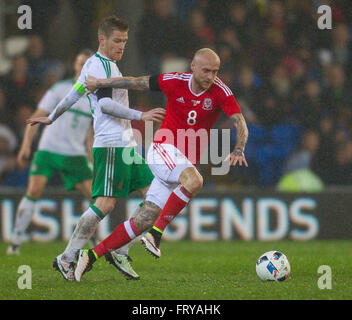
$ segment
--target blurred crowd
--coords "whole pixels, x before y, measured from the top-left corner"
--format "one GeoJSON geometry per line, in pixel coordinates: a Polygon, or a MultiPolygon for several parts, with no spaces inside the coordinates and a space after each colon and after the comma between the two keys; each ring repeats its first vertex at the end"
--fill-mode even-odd
{"type": "MultiPolygon", "coordinates": [[[[352,5],[351,1],[287,0],[146,0],[143,12],[136,27],[136,42],[144,73],[151,74],[179,69],[173,71],[187,71],[194,51],[202,47],[212,48],[219,54],[221,61],[219,76],[232,90],[241,107],[249,128],[249,138],[246,153],[249,168],[233,168],[227,176],[211,176],[209,166],[200,166],[207,186],[256,186],[275,187],[285,175],[301,170],[307,170],[325,185],[352,185],[352,110],[351,106],[352,78],[351,42],[352,36],[352,5]],[[332,8],[332,29],[319,30],[317,23],[319,18],[318,7],[325,4],[332,8]]],[[[73,41],[72,48],[57,49],[53,44],[52,35],[46,26],[54,19],[61,1],[32,0],[33,12],[41,15],[46,3],[51,8],[44,19],[34,17],[32,33],[28,35],[28,45],[25,53],[13,57],[11,69],[0,77],[0,185],[22,186],[25,181],[25,174],[19,180],[15,157],[24,132],[25,120],[30,116],[44,92],[55,82],[71,74],[70,59],[82,47],[96,48],[96,26],[100,16],[108,14],[108,7],[114,14],[114,1],[63,1],[71,7],[71,18],[80,32],[76,36],[79,41],[73,41]],[[34,7],[40,7],[42,11],[35,11],[34,7]],[[84,13],[79,8],[86,5],[84,13]],[[34,23],[40,20],[39,26],[34,23]]],[[[215,125],[220,129],[232,128],[231,123],[223,114],[215,125]]],[[[153,98],[145,95],[143,105],[154,104],[153,98]]],[[[232,129],[232,144],[235,143],[236,131],[232,129]]]]}

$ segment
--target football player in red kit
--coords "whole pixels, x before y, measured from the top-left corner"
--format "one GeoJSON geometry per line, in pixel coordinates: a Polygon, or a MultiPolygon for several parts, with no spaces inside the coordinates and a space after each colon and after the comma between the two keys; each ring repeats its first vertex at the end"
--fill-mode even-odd
{"type": "MultiPolygon", "coordinates": [[[[99,79],[88,77],[85,83],[86,88],[91,92],[97,89],[110,87],[128,89],[161,91],[167,96],[167,105],[165,118],[160,128],[155,134],[147,155],[147,161],[150,168],[155,177],[147,193],[146,200],[153,203],[163,210],[155,222],[149,217],[147,212],[141,212],[136,215],[145,215],[146,224],[144,230],[130,230],[123,223],[114,230],[111,235],[94,248],[87,250],[81,250],[75,273],[76,280],[80,281],[82,274],[91,268],[92,264],[96,259],[121,246],[146,230],[151,229],[141,240],[148,251],[156,257],[160,257],[160,242],[162,234],[166,227],[188,203],[203,186],[203,178],[195,167],[199,160],[202,152],[208,143],[210,130],[222,111],[233,120],[237,133],[235,148],[226,158],[230,166],[238,164],[248,166],[244,155],[244,151],[248,136],[248,129],[244,118],[232,92],[217,76],[220,66],[220,60],[217,54],[211,49],[205,48],[198,50],[195,54],[191,64],[192,73],[167,73],[154,76],[130,77],[99,79]],[[185,139],[185,135],[189,130],[200,139],[185,139]]],[[[106,113],[114,116],[114,111],[111,107],[106,113]]]]}

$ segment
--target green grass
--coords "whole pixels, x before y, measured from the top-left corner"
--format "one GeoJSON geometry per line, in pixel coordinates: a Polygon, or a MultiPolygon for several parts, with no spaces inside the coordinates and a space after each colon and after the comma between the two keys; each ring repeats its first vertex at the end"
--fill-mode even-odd
{"type": "Polygon", "coordinates": [[[162,243],[162,257],[157,260],[146,253],[140,244],[135,244],[129,252],[134,260],[133,266],[142,278],[138,281],[128,281],[102,258],[96,262],[92,271],[86,274],[80,283],[64,281],[61,275],[52,268],[52,262],[55,256],[63,251],[66,244],[62,242],[42,243],[27,243],[22,246],[20,256],[5,256],[6,244],[0,242],[0,300],[13,299],[57,300],[74,299],[155,300],[203,300],[280,299],[290,300],[333,299],[352,299],[352,273],[352,242],[348,241],[329,241],[296,242],[288,241],[272,242],[245,242],[241,241],[217,242],[204,242],[198,243],[187,241],[162,243]],[[262,282],[256,277],[255,266],[257,258],[263,253],[270,250],[278,250],[286,254],[291,264],[291,275],[285,282],[262,282]],[[329,265],[332,270],[332,289],[319,290],[317,283],[320,276],[318,269],[320,265],[329,265]],[[17,282],[20,276],[17,269],[22,265],[29,265],[32,271],[32,289],[19,289],[17,282]]]}

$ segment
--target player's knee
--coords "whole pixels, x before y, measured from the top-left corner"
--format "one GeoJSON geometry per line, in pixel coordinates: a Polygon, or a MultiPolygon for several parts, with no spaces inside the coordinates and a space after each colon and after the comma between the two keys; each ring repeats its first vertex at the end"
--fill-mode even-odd
{"type": "Polygon", "coordinates": [[[192,189],[193,189],[192,193],[195,193],[199,191],[203,186],[203,177],[199,174],[192,182],[192,189]]]}
{"type": "Polygon", "coordinates": [[[193,194],[197,193],[203,186],[203,177],[199,174],[197,175],[195,175],[191,180],[190,178],[184,186],[186,189],[188,191],[193,194]]]}
{"type": "Polygon", "coordinates": [[[193,194],[197,193],[203,186],[203,178],[199,172],[194,168],[189,168],[185,170],[181,174],[179,182],[180,180],[180,182],[187,191],[193,194]]]}
{"type": "Polygon", "coordinates": [[[100,210],[101,210],[104,215],[105,216],[111,212],[112,211],[113,211],[115,206],[114,205],[110,203],[107,203],[103,205],[100,210]]]}
{"type": "Polygon", "coordinates": [[[39,199],[41,196],[43,190],[41,190],[43,189],[37,186],[33,185],[31,186],[27,189],[26,193],[30,198],[35,199],[39,199]]]}
{"type": "Polygon", "coordinates": [[[108,215],[110,212],[114,210],[116,204],[116,200],[115,198],[99,197],[96,201],[94,205],[101,211],[104,216],[108,215]]]}

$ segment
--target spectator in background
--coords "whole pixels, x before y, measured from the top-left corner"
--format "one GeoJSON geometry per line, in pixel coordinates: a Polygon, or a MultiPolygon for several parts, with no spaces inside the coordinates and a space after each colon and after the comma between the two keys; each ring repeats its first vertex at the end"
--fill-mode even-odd
{"type": "Polygon", "coordinates": [[[277,97],[284,98],[284,99],[289,98],[291,91],[291,80],[289,76],[289,74],[287,70],[282,64],[277,64],[274,68],[270,78],[270,82],[269,83],[272,91],[277,97]]]}
{"type": "Polygon", "coordinates": [[[3,182],[5,175],[14,169],[16,165],[16,157],[14,153],[15,149],[17,145],[17,140],[15,134],[6,125],[0,124],[0,182],[3,182]]]}
{"type": "Polygon", "coordinates": [[[284,166],[283,170],[283,174],[286,174],[296,170],[303,169],[312,169],[312,162],[313,158],[318,150],[320,143],[320,136],[316,131],[308,130],[303,133],[303,134],[299,145],[297,149],[287,160],[284,166]]]}
{"type": "Polygon", "coordinates": [[[30,76],[35,86],[38,87],[44,86],[44,90],[49,88],[55,83],[63,78],[65,70],[64,71],[63,63],[55,59],[50,59],[46,52],[43,40],[41,36],[37,35],[31,35],[29,38],[29,45],[27,50],[26,55],[28,62],[28,68],[27,72],[30,76]]]}
{"type": "Polygon", "coordinates": [[[334,159],[334,166],[330,168],[331,171],[329,175],[329,179],[328,183],[332,185],[352,185],[352,141],[347,141],[339,145],[338,145],[334,159]]]}
{"type": "Polygon", "coordinates": [[[244,1],[235,1],[230,3],[228,14],[228,19],[225,20],[224,26],[227,26],[236,31],[238,38],[239,42],[248,50],[251,44],[252,38],[256,31],[254,28],[255,24],[254,23],[250,23],[250,19],[248,9],[244,1]]]}
{"type": "Polygon", "coordinates": [[[215,33],[212,27],[207,23],[205,15],[203,11],[198,8],[194,8],[190,13],[188,19],[188,23],[192,32],[195,36],[197,40],[197,47],[205,47],[214,48],[216,37],[215,33]]]}
{"type": "Polygon", "coordinates": [[[315,131],[309,130],[302,135],[300,145],[287,160],[283,168],[283,174],[277,185],[278,190],[289,192],[315,192],[323,190],[324,185],[319,176],[312,171],[312,161],[318,149],[320,142],[319,134],[315,131]]]}
{"type": "Polygon", "coordinates": [[[248,65],[243,65],[239,70],[235,85],[236,91],[238,97],[245,100],[253,110],[255,113],[258,107],[258,101],[261,94],[262,82],[259,76],[254,72],[253,68],[248,65]]]}
{"type": "Polygon", "coordinates": [[[264,30],[264,38],[259,42],[255,46],[252,50],[252,56],[251,58],[255,64],[255,68],[261,76],[266,77],[272,73],[274,69],[281,61],[282,57],[287,55],[287,47],[286,40],[284,35],[283,30],[278,29],[270,27],[264,30]]]}
{"type": "Polygon", "coordinates": [[[263,96],[256,109],[255,112],[259,121],[259,124],[261,124],[268,128],[278,124],[283,123],[286,119],[285,102],[279,99],[273,94],[267,91],[263,96]]]}
{"type": "Polygon", "coordinates": [[[194,41],[189,30],[186,29],[186,24],[176,18],[173,7],[173,3],[172,0],[156,0],[152,2],[152,6],[143,16],[139,24],[137,37],[140,48],[145,64],[146,72],[153,74],[160,73],[160,66],[163,59],[169,56],[174,56],[191,57],[191,54],[194,50],[193,45],[194,41]]]}
{"type": "Polygon", "coordinates": [[[29,43],[26,55],[28,63],[28,69],[27,71],[31,76],[36,85],[39,85],[43,79],[46,71],[48,70],[50,64],[47,57],[44,52],[44,46],[43,39],[38,35],[30,35],[29,38],[29,43]]]}
{"type": "Polygon", "coordinates": [[[337,65],[333,65],[326,68],[325,83],[326,81],[327,86],[324,90],[323,95],[322,93],[322,98],[324,102],[328,107],[330,112],[335,120],[339,112],[338,107],[349,103],[352,101],[351,98],[352,97],[350,89],[348,89],[346,82],[346,76],[344,71],[341,66],[337,65]]]}
{"type": "Polygon", "coordinates": [[[331,169],[333,168],[336,149],[336,143],[335,139],[336,133],[336,124],[333,118],[328,114],[323,114],[320,119],[319,124],[319,133],[321,142],[315,156],[313,160],[312,167],[313,171],[322,179],[325,184],[329,184],[331,180],[331,169]]]}
{"type": "Polygon", "coordinates": [[[12,125],[19,105],[23,103],[32,103],[33,99],[32,93],[33,94],[34,83],[28,73],[28,62],[26,57],[22,55],[19,56],[16,56],[13,60],[12,70],[1,81],[3,85],[4,90],[6,97],[7,104],[6,106],[9,119],[9,123],[12,125]]]}
{"type": "Polygon", "coordinates": [[[4,90],[0,87],[0,123],[3,124],[9,125],[9,120],[7,111],[6,104],[7,103],[5,94],[4,90]]]}
{"type": "Polygon", "coordinates": [[[279,0],[272,0],[268,2],[268,7],[266,19],[266,25],[269,26],[274,29],[281,30],[285,30],[286,26],[286,13],[285,9],[286,9],[283,2],[279,0]]]}
{"type": "Polygon", "coordinates": [[[296,102],[295,115],[298,124],[301,125],[303,130],[309,129],[309,128],[318,130],[319,126],[319,115],[325,110],[323,109],[329,107],[322,103],[321,94],[321,88],[318,81],[311,79],[307,79],[305,84],[303,93],[299,97],[296,102]]]}
{"type": "Polygon", "coordinates": [[[344,24],[339,24],[334,26],[332,30],[332,40],[330,49],[332,54],[332,62],[339,65],[343,67],[347,67],[352,57],[351,54],[351,49],[350,40],[349,29],[348,25],[344,24]]]}
{"type": "Polygon", "coordinates": [[[218,43],[218,45],[224,44],[229,47],[232,53],[233,59],[235,59],[241,55],[242,51],[242,45],[238,38],[237,33],[235,30],[229,27],[225,27],[220,34],[217,39],[218,43]]]}

